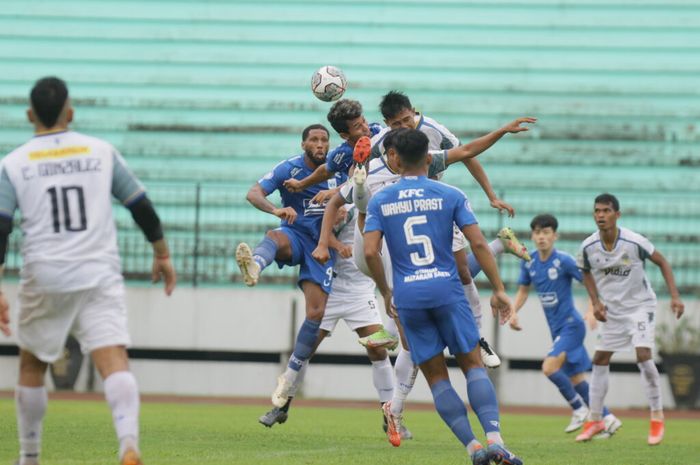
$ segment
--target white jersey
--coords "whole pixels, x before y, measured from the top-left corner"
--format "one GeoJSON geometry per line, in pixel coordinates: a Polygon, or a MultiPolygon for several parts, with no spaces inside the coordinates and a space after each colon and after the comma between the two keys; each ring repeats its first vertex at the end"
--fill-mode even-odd
{"type": "MultiPolygon", "coordinates": [[[[448,150],[460,145],[459,139],[444,126],[432,119],[421,114],[416,114],[416,129],[427,135],[429,142],[429,150],[448,150]]],[[[385,126],[379,133],[372,137],[372,148],[371,157],[376,158],[384,154],[384,139],[391,128],[385,126]]]]}
{"type": "Polygon", "coordinates": [[[118,151],[107,142],[72,131],[38,135],[6,156],[0,164],[0,215],[11,218],[18,207],[21,214],[21,227],[23,234],[21,284],[24,289],[40,292],[66,292],[92,288],[115,276],[121,278],[121,266],[116,237],[116,229],[112,213],[111,198],[112,194],[127,205],[141,198],[145,193],[144,188],[130,172],[118,151]]]}
{"type": "MultiPolygon", "coordinates": [[[[341,296],[364,296],[369,295],[374,296],[375,288],[375,284],[373,280],[361,272],[356,265],[353,257],[347,258],[343,258],[338,255],[336,258],[333,269],[335,274],[331,290],[331,294],[341,296]]],[[[344,225],[338,235],[338,240],[345,244],[353,244],[355,227],[357,220],[357,209],[353,206],[346,206],[349,220],[344,225]]]]}
{"type": "Polygon", "coordinates": [[[656,296],[650,285],[644,269],[644,260],[648,258],[653,254],[655,249],[651,242],[643,236],[625,228],[619,228],[619,235],[612,251],[605,250],[598,231],[583,241],[578,258],[578,265],[582,270],[591,272],[602,300],[607,307],[609,314],[613,316],[620,316],[634,312],[643,307],[648,308],[656,305],[656,296]]]}

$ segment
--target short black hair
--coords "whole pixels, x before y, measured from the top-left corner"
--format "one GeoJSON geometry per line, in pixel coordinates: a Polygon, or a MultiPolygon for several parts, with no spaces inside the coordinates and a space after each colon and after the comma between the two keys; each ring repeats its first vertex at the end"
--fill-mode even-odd
{"type": "Polygon", "coordinates": [[[385,152],[392,148],[395,148],[395,142],[396,136],[408,130],[407,128],[399,128],[388,131],[382,141],[382,144],[385,152]]]}
{"type": "Polygon", "coordinates": [[[620,205],[618,199],[613,195],[609,193],[604,193],[599,195],[595,199],[594,204],[607,204],[611,205],[614,211],[619,211],[620,205]]]}
{"type": "Polygon", "coordinates": [[[429,142],[427,135],[421,131],[414,129],[405,129],[394,136],[394,146],[402,162],[411,167],[419,166],[425,159],[427,155],[429,142]]]}
{"type": "Polygon", "coordinates": [[[385,119],[392,118],[396,116],[402,111],[406,109],[413,109],[410,99],[403,93],[399,91],[393,90],[383,96],[379,106],[380,111],[385,119]]]}
{"type": "Polygon", "coordinates": [[[30,95],[30,101],[35,114],[40,121],[46,128],[50,128],[55,125],[68,97],[68,89],[64,81],[56,77],[51,76],[39,79],[32,88],[30,95]]]}
{"type": "Polygon", "coordinates": [[[326,132],[328,136],[330,136],[329,132],[327,128],[321,124],[313,124],[308,126],[303,130],[302,135],[302,141],[305,141],[308,137],[311,130],[319,129],[324,131],[326,132]]]}
{"type": "Polygon", "coordinates": [[[327,115],[327,119],[333,128],[338,133],[346,133],[350,130],[346,121],[362,116],[362,106],[357,100],[342,99],[333,104],[327,115]]]}
{"type": "Polygon", "coordinates": [[[534,231],[537,227],[543,229],[549,227],[556,233],[558,226],[558,222],[555,216],[548,214],[541,214],[534,217],[530,224],[530,228],[534,231]]]}

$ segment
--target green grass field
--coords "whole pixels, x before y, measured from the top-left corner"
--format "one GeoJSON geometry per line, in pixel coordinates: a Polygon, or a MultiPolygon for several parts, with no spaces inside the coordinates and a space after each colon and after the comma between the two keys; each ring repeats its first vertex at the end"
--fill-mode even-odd
{"type": "MultiPolygon", "coordinates": [[[[434,411],[407,412],[407,423],[417,439],[404,442],[400,448],[391,447],[380,430],[380,411],[367,409],[295,408],[287,423],[268,429],[257,423],[257,417],[265,411],[265,407],[204,404],[171,404],[147,403],[142,405],[142,447],[146,465],[190,465],[199,464],[222,465],[266,465],[359,464],[368,463],[385,465],[470,464],[463,449],[434,411]]],[[[502,421],[507,444],[530,465],[601,465],[605,464],[628,465],[700,464],[700,423],[690,420],[668,420],[666,441],[659,447],[651,448],[646,445],[647,420],[623,418],[624,426],[612,440],[580,444],[573,443],[574,436],[561,432],[569,418],[552,416],[504,415],[502,421]]],[[[116,465],[116,443],[107,406],[100,401],[51,401],[45,424],[42,465],[116,465]]],[[[0,465],[12,464],[17,452],[14,406],[10,399],[0,399],[0,465]]],[[[474,414],[469,413],[472,424],[479,430],[474,414]]]]}

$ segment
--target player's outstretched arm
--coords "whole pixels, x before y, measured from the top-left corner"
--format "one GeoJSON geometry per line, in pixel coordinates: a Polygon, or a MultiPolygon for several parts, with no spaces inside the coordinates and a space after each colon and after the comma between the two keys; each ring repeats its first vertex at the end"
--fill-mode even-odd
{"type": "Polygon", "coordinates": [[[511,329],[518,331],[522,330],[517,313],[524,305],[528,298],[530,286],[520,285],[516,294],[514,302],[514,311],[513,315],[510,320],[510,325],[511,329]]]}
{"type": "Polygon", "coordinates": [[[325,207],[319,239],[317,246],[312,253],[312,257],[320,263],[325,264],[330,258],[329,248],[331,241],[332,231],[338,214],[338,210],[346,203],[345,199],[338,193],[331,199],[325,207]]]}
{"type": "Polygon", "coordinates": [[[502,127],[483,136],[473,140],[466,144],[461,145],[448,150],[446,162],[448,165],[457,162],[463,162],[469,159],[477,156],[485,151],[493,145],[505,135],[509,133],[515,133],[528,131],[529,127],[520,125],[527,123],[534,124],[537,120],[533,117],[523,117],[515,120],[502,127]]]}
{"type": "Polygon", "coordinates": [[[317,168],[312,174],[301,180],[291,178],[284,181],[283,185],[289,192],[297,193],[312,186],[325,181],[333,177],[335,174],[329,171],[325,163],[317,168]]]}
{"type": "Polygon", "coordinates": [[[380,254],[383,232],[376,230],[365,233],[364,238],[364,252],[366,262],[373,279],[376,283],[377,287],[384,299],[385,307],[387,314],[394,319],[398,316],[392,302],[392,290],[389,286],[386,277],[380,254]]]}
{"type": "Polygon", "coordinates": [[[583,283],[589,296],[593,310],[593,314],[596,320],[603,322],[607,321],[606,312],[606,307],[600,300],[595,281],[590,271],[591,270],[583,270],[583,283]]]}
{"type": "Polygon", "coordinates": [[[289,224],[293,224],[297,216],[296,211],[290,207],[278,208],[267,199],[267,194],[259,183],[255,183],[250,189],[245,199],[256,208],[266,213],[268,213],[288,222],[289,224]]]}
{"type": "Polygon", "coordinates": [[[676,285],[675,280],[671,266],[662,254],[655,250],[653,254],[648,258],[659,267],[666,283],[671,299],[671,309],[678,320],[684,314],[684,305],[680,297],[680,295],[676,285]]]}
{"type": "Polygon", "coordinates": [[[506,293],[504,285],[500,277],[497,264],[477,223],[462,227],[462,232],[470,243],[471,249],[491,284],[493,289],[493,295],[491,299],[491,303],[492,307],[500,316],[499,320],[500,324],[505,324],[511,317],[513,313],[513,308],[512,303],[506,293]]]}

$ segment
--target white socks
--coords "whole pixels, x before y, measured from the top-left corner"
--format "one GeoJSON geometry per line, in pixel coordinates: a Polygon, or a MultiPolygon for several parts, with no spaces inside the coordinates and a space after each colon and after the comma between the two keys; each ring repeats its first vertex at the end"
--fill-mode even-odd
{"type": "Polygon", "coordinates": [[[469,284],[463,284],[464,292],[479,329],[481,329],[482,311],[478,291],[473,279],[469,284]]]}
{"type": "Polygon", "coordinates": [[[356,182],[353,185],[352,198],[354,204],[360,213],[366,213],[367,206],[371,197],[370,192],[365,183],[360,184],[356,182]]]}
{"type": "Polygon", "coordinates": [[[388,357],[383,360],[376,361],[372,361],[372,371],[373,383],[377,391],[380,403],[384,403],[392,399],[394,391],[394,378],[393,369],[389,357],[388,357]]]}
{"type": "Polygon", "coordinates": [[[112,411],[113,421],[117,436],[120,442],[119,455],[121,458],[127,449],[134,449],[138,454],[139,422],[139,412],[140,400],[136,381],[133,375],[127,371],[120,371],[112,374],[104,380],[104,389],[105,397],[112,411]]]}
{"type": "Polygon", "coordinates": [[[400,415],[404,407],[404,401],[412,389],[416,379],[418,371],[418,366],[413,363],[410,356],[410,352],[402,348],[397,357],[395,364],[396,384],[393,397],[391,403],[391,412],[395,415],[400,415]]]}
{"type": "Polygon", "coordinates": [[[505,251],[504,245],[500,239],[495,239],[488,244],[489,248],[493,254],[494,256],[498,256],[500,254],[504,253],[505,251]]]}
{"type": "Polygon", "coordinates": [[[642,381],[651,411],[659,411],[663,409],[659,375],[658,370],[653,360],[648,360],[637,364],[641,374],[642,381]]]}
{"type": "Polygon", "coordinates": [[[48,400],[47,391],[44,386],[38,387],[27,387],[19,385],[15,389],[15,394],[20,451],[20,460],[19,465],[32,465],[38,462],[38,458],[41,448],[41,443],[43,419],[46,411],[48,400]]]}
{"type": "MultiPolygon", "coordinates": [[[[291,387],[288,392],[288,397],[295,397],[299,387],[302,385],[309,365],[309,360],[305,360],[302,364],[302,368],[297,372],[293,372],[297,374],[296,375],[295,379],[291,387]]],[[[288,368],[287,368],[288,371],[294,371],[288,368]]]]}
{"type": "Polygon", "coordinates": [[[602,420],[602,415],[605,397],[607,393],[609,380],[609,365],[598,365],[592,364],[592,375],[590,380],[589,397],[590,419],[593,421],[597,421],[602,420]]]}

